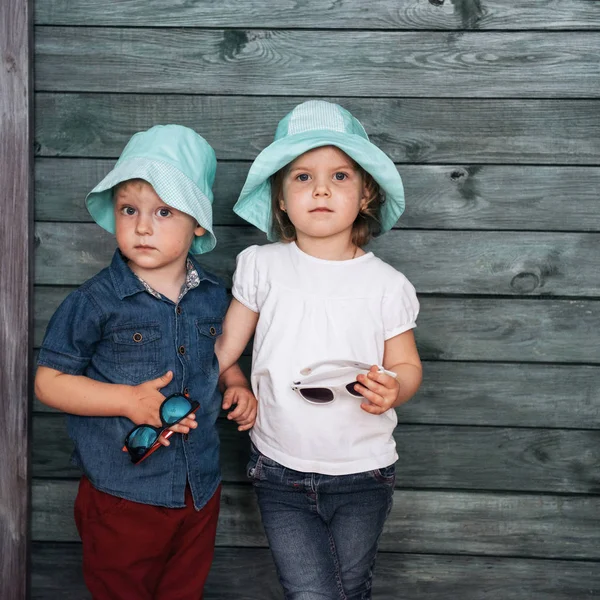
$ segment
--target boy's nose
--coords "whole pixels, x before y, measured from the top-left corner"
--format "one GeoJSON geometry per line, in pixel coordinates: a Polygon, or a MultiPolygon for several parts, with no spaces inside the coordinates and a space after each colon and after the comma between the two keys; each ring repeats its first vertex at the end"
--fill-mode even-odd
{"type": "Polygon", "coordinates": [[[136,233],[143,235],[147,235],[152,233],[152,223],[151,218],[141,215],[140,215],[136,222],[136,233]]]}

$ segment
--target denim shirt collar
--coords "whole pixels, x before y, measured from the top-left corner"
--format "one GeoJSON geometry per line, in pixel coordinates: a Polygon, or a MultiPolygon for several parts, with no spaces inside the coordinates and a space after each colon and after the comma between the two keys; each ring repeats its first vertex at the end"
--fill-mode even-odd
{"type": "MultiPolygon", "coordinates": [[[[130,268],[121,252],[118,248],[114,254],[109,269],[112,283],[120,300],[140,292],[145,292],[146,289],[140,280],[130,268]]],[[[200,281],[207,281],[218,286],[221,282],[214,276],[203,270],[189,253],[187,258],[190,259],[199,276],[200,281]]]]}

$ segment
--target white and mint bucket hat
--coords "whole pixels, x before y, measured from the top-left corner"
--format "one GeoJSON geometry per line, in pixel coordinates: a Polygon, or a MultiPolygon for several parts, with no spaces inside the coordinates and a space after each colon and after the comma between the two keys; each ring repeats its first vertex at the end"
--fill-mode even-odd
{"type": "Polygon", "coordinates": [[[202,236],[196,236],[190,250],[194,254],[206,253],[215,247],[216,241],[212,228],[212,209],[213,195],[212,191],[216,170],[216,157],[213,149],[202,137],[191,129],[183,126],[171,124],[154,126],[149,130],[137,133],[130,139],[113,169],[86,197],[86,206],[96,223],[111,233],[115,234],[115,223],[113,205],[113,187],[129,179],[141,179],[147,181],[166,204],[193,217],[207,232],[202,236]]]}
{"type": "Polygon", "coordinates": [[[274,240],[275,236],[272,229],[271,190],[270,177],[305,152],[318,147],[332,145],[341,149],[373,177],[385,194],[385,201],[380,210],[380,225],[382,233],[392,228],[404,210],[404,192],[401,178],[392,160],[370,141],[361,123],[348,111],[336,104],[323,101],[311,100],[297,106],[279,122],[273,142],[258,155],[251,167],[238,200],[233,209],[236,214],[266,233],[270,240],[274,240]]]}

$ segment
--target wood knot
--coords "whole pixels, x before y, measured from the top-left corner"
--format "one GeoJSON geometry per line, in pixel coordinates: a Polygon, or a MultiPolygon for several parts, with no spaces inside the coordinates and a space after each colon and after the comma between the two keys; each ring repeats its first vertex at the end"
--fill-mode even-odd
{"type": "Polygon", "coordinates": [[[458,181],[463,178],[467,177],[467,172],[464,170],[458,169],[456,169],[452,171],[450,175],[450,179],[453,181],[458,181]]]}
{"type": "Polygon", "coordinates": [[[220,44],[220,51],[221,57],[225,60],[234,60],[242,51],[248,42],[248,36],[246,32],[238,30],[226,30],[224,33],[222,42],[220,44]]]}
{"type": "Polygon", "coordinates": [[[523,272],[514,276],[510,283],[510,287],[515,291],[521,293],[529,293],[535,290],[540,285],[540,281],[538,276],[534,273],[528,272],[523,272]]]}
{"type": "Polygon", "coordinates": [[[429,0],[429,3],[432,5],[437,6],[441,6],[443,5],[445,0],[429,0]]]}

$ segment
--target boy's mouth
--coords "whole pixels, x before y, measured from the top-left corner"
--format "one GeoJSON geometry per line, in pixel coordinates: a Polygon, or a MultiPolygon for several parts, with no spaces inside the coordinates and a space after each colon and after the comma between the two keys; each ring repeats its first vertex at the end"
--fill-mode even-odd
{"type": "Polygon", "coordinates": [[[332,210],[327,208],[328,207],[318,207],[310,211],[308,211],[312,213],[317,212],[333,212],[332,210]]]}
{"type": "Polygon", "coordinates": [[[133,248],[140,250],[151,250],[155,249],[154,247],[147,245],[137,245],[133,248]]]}

